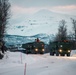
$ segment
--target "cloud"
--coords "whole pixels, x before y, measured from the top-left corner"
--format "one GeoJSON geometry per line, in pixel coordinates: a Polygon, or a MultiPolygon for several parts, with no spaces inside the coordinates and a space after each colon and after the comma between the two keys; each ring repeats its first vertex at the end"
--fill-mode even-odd
{"type": "Polygon", "coordinates": [[[74,13],[75,15],[76,11],[76,0],[9,0],[11,4],[11,11],[14,16],[15,16],[19,15],[17,16],[24,14],[32,14],[42,9],[47,9],[55,12],[64,13],[69,13],[73,14],[74,13]]]}
{"type": "Polygon", "coordinates": [[[66,10],[75,10],[76,9],[76,5],[68,5],[70,6],[66,5],[68,6],[62,6],[52,7],[55,9],[66,10]]]}
{"type": "Polygon", "coordinates": [[[49,10],[56,11],[54,12],[66,13],[66,14],[69,13],[67,14],[72,14],[76,15],[76,5],[67,5],[65,6],[61,6],[49,7],[49,10]]]}
{"type": "Polygon", "coordinates": [[[29,13],[33,13],[36,9],[37,8],[31,8],[33,7],[29,8],[24,7],[26,8],[18,6],[14,6],[11,8],[13,13],[18,14],[20,13],[21,14],[29,13]]]}
{"type": "Polygon", "coordinates": [[[16,17],[20,15],[31,14],[33,14],[42,9],[47,9],[51,11],[62,13],[66,13],[65,14],[67,13],[68,14],[75,14],[76,16],[76,5],[72,5],[60,6],[52,6],[48,7],[50,6],[43,7],[39,8],[41,7],[32,7],[28,8],[15,5],[13,6],[12,6],[11,10],[14,16],[16,17]]]}

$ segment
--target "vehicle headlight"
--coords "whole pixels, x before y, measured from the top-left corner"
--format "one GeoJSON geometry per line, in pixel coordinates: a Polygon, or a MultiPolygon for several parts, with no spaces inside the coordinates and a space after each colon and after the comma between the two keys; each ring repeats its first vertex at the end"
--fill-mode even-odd
{"type": "Polygon", "coordinates": [[[38,51],[37,47],[35,50],[36,51],[38,51]]]}
{"type": "Polygon", "coordinates": [[[69,49],[68,52],[71,52],[69,49]]]}
{"type": "Polygon", "coordinates": [[[41,50],[44,51],[44,49],[41,50]]]}
{"type": "Polygon", "coordinates": [[[61,48],[59,51],[60,52],[62,52],[61,48]]]}

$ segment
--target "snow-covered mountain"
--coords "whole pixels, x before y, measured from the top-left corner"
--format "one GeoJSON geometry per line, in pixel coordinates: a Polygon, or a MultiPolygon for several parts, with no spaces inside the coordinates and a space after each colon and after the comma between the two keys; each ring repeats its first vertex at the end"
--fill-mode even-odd
{"type": "Polygon", "coordinates": [[[16,45],[14,46],[19,45],[20,45],[24,43],[33,42],[34,42],[36,38],[38,38],[46,44],[50,43],[48,42],[54,40],[54,36],[55,37],[53,34],[49,35],[45,34],[36,34],[38,35],[30,36],[25,36],[13,35],[5,35],[5,38],[4,39],[6,43],[6,45],[16,45]]]}
{"type": "Polygon", "coordinates": [[[17,17],[13,19],[12,17],[10,20],[10,25],[8,26],[9,28],[7,30],[7,34],[16,35],[26,36],[30,36],[43,33],[44,34],[49,34],[47,35],[52,34],[56,34],[57,32],[58,27],[59,25],[59,21],[63,19],[68,23],[66,23],[68,30],[68,32],[73,29],[72,28],[71,18],[72,18],[76,19],[76,16],[69,15],[57,13],[49,11],[49,10],[44,9],[42,10],[41,10],[31,15],[26,15],[25,13],[24,17],[22,16],[17,17]],[[21,19],[22,18],[24,19],[21,19]]]}
{"type": "Polygon", "coordinates": [[[9,34],[5,36],[5,40],[7,43],[8,44],[20,44],[34,41],[37,37],[42,41],[45,41],[43,42],[48,43],[50,39],[51,41],[53,40],[55,36],[54,36],[57,32],[59,24],[59,20],[60,22],[63,18],[66,22],[67,28],[68,28],[68,32],[71,31],[72,31],[72,25],[71,18],[72,18],[76,19],[76,16],[63,14],[57,13],[44,9],[42,10],[41,10],[31,15],[26,15],[26,14],[23,16],[21,16],[13,18],[10,19],[10,25],[8,26],[7,33],[5,34],[9,34]],[[22,18],[24,19],[21,19],[22,18]]]}

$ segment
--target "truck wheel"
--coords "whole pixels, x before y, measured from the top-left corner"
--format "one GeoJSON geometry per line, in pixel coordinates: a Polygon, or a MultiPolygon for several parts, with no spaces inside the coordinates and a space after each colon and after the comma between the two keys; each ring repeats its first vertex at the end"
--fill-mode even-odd
{"type": "Polygon", "coordinates": [[[37,54],[39,52],[34,52],[34,54],[37,54]]]}
{"type": "Polygon", "coordinates": [[[28,50],[27,52],[26,50],[26,54],[29,54],[28,50]]]}
{"type": "Polygon", "coordinates": [[[61,56],[65,56],[65,54],[61,54],[61,56]]]}
{"type": "Polygon", "coordinates": [[[51,53],[50,51],[50,55],[53,55],[51,53]]]}
{"type": "Polygon", "coordinates": [[[45,54],[42,52],[40,52],[40,54],[45,54]]]}
{"type": "Polygon", "coordinates": [[[54,56],[54,52],[53,51],[52,56],[54,56]]]}
{"type": "Polygon", "coordinates": [[[60,53],[56,52],[56,56],[59,56],[59,54],[60,53]]]}
{"type": "Polygon", "coordinates": [[[54,53],[52,52],[50,52],[50,55],[54,56],[54,53]]]}
{"type": "Polygon", "coordinates": [[[56,54],[56,56],[59,56],[59,54],[56,54]]]}
{"type": "Polygon", "coordinates": [[[68,53],[67,56],[70,56],[70,53],[68,53]]]}

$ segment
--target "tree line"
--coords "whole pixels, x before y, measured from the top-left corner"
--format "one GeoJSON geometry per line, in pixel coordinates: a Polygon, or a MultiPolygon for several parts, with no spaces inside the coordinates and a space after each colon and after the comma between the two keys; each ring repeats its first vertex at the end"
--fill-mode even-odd
{"type": "Polygon", "coordinates": [[[72,29],[73,33],[69,35],[68,35],[67,31],[67,27],[66,23],[68,23],[64,20],[62,20],[59,22],[58,33],[57,33],[54,41],[58,41],[69,40],[67,39],[76,41],[76,20],[72,18],[71,17],[72,25],[72,29]]]}

